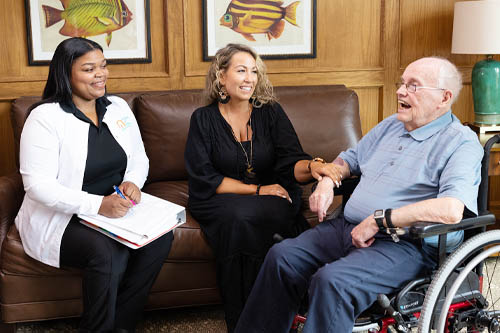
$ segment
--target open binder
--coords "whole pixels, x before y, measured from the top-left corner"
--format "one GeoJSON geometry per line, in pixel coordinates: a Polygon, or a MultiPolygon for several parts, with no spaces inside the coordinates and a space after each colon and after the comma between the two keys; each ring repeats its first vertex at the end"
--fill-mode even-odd
{"type": "Polygon", "coordinates": [[[78,215],[81,223],[102,233],[131,248],[136,249],[141,247],[151,242],[182,224],[186,222],[186,215],[185,208],[179,205],[143,192],[141,196],[141,202],[130,209],[126,215],[120,218],[110,218],[100,215],[78,215]]]}

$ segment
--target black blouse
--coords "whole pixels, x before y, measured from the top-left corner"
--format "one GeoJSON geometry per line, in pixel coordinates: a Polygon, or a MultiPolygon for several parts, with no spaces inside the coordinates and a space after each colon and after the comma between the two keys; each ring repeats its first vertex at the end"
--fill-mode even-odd
{"type": "Polygon", "coordinates": [[[88,148],[82,190],[89,193],[99,195],[108,195],[114,192],[113,185],[121,185],[127,165],[127,159],[125,151],[123,149],[112,135],[106,123],[102,121],[107,110],[107,106],[112,103],[105,97],[101,97],[96,100],[96,111],[98,119],[98,127],[82,112],[72,102],[70,105],[61,103],[61,106],[64,111],[71,113],[80,120],[90,124],[88,135],[88,148]]]}
{"type": "MultiPolygon", "coordinates": [[[[224,177],[245,181],[244,174],[247,167],[247,160],[240,144],[235,140],[230,126],[220,113],[217,102],[198,109],[192,114],[185,153],[186,168],[189,175],[189,192],[190,200],[204,200],[213,196],[224,177]]],[[[294,166],[297,161],[312,158],[304,153],[294,129],[286,114],[278,103],[264,104],[261,108],[254,108],[251,115],[253,155],[251,164],[257,176],[257,183],[264,185],[278,183],[289,191],[296,190],[298,186],[294,177],[294,166]]],[[[250,160],[250,141],[242,143],[250,160]]]]}

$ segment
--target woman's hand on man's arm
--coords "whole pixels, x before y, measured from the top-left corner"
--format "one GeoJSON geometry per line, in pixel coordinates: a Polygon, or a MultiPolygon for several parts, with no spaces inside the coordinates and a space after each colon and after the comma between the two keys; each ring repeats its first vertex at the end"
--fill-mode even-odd
{"type": "Polygon", "coordinates": [[[310,160],[301,160],[296,163],[294,169],[294,176],[298,182],[304,183],[313,179],[320,181],[325,177],[329,177],[338,188],[341,184],[342,180],[350,176],[350,170],[348,164],[344,160],[338,157],[332,162],[330,163],[326,163],[319,161],[322,159],[310,160]]]}

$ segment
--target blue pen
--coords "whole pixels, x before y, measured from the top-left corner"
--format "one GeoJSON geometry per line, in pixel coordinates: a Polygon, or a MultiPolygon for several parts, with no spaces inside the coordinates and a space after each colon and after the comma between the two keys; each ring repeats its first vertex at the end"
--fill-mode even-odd
{"type": "MultiPolygon", "coordinates": [[[[116,185],[113,185],[113,187],[116,193],[122,198],[126,200],[128,199],[124,196],[124,195],[116,185]]],[[[136,203],[132,200],[130,198],[130,201],[135,207],[136,203]]]]}

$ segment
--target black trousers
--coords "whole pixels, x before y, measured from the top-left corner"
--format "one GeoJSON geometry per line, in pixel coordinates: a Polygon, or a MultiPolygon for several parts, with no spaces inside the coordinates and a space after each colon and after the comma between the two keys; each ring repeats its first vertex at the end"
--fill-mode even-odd
{"type": "Polygon", "coordinates": [[[82,291],[83,297],[83,313],[80,324],[80,331],[103,332],[108,332],[118,329],[134,330],[137,323],[140,319],[150,290],[170,250],[174,234],[170,232],[138,250],[131,249],[100,233],[79,223],[77,218],[73,217],[63,235],[60,254],[60,263],[62,267],[66,266],[79,268],[84,270],[82,291]]]}
{"type": "Polygon", "coordinates": [[[229,333],[233,332],[241,312],[249,295],[265,256],[270,247],[274,244],[273,236],[276,232],[287,236],[297,220],[305,220],[302,216],[297,214],[298,208],[282,198],[268,195],[256,196],[241,195],[228,193],[215,195],[206,201],[190,202],[189,208],[192,214],[196,218],[216,255],[217,273],[217,281],[223,301],[227,329],[229,333]]]}

